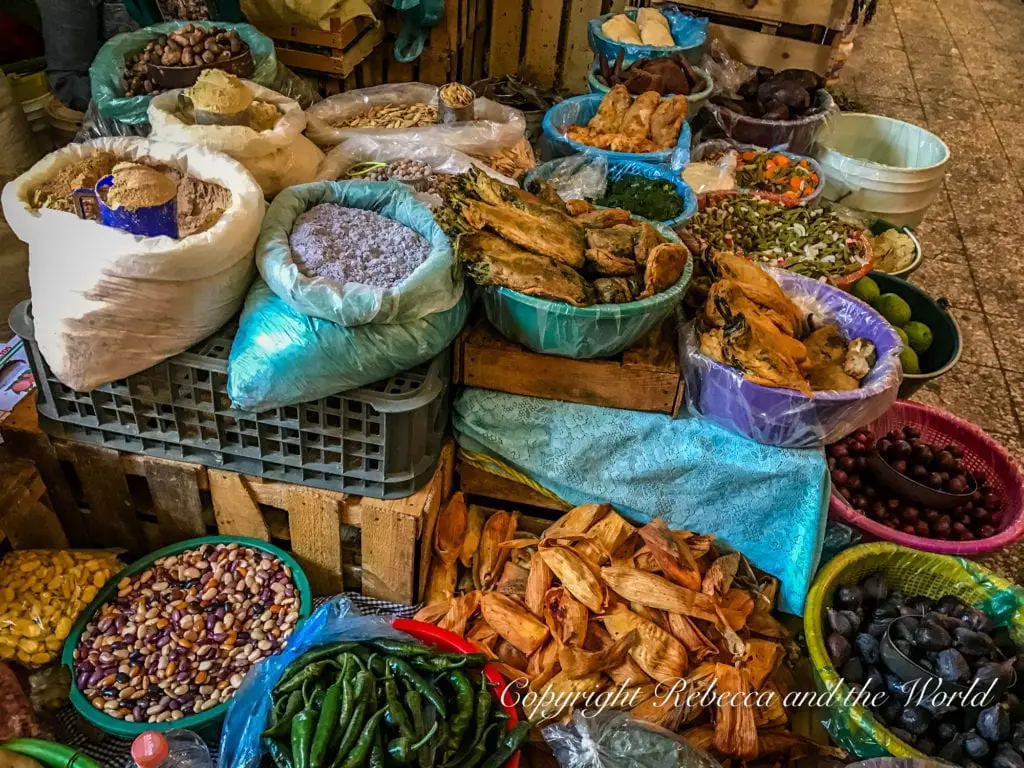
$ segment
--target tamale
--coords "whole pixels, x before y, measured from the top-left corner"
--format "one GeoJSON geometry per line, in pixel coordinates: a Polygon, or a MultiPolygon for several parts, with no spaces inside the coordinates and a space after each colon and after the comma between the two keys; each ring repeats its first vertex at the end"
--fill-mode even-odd
{"type": "Polygon", "coordinates": [[[549,634],[548,628],[515,600],[495,592],[485,592],[480,599],[480,610],[487,623],[504,639],[528,656],[543,644],[549,634]]]}
{"type": "Polygon", "coordinates": [[[432,602],[428,602],[415,614],[413,618],[418,621],[433,624],[441,620],[448,612],[451,606],[452,600],[450,597],[432,602]]]}
{"type": "Polygon", "coordinates": [[[531,689],[539,690],[560,671],[559,656],[559,643],[553,638],[549,638],[547,642],[530,656],[527,665],[527,673],[531,679],[531,689]]]}
{"type": "Polygon", "coordinates": [[[496,589],[503,594],[522,598],[525,597],[528,577],[529,576],[528,569],[521,566],[514,562],[510,559],[504,564],[501,576],[496,584],[496,589]]]}
{"type": "Polygon", "coordinates": [[[640,298],[649,297],[666,290],[675,284],[683,273],[689,254],[688,248],[680,243],[664,243],[654,247],[648,255],[645,267],[645,288],[640,298]]]}
{"type": "Polygon", "coordinates": [[[578,678],[594,673],[608,670],[620,665],[626,657],[629,649],[636,641],[638,634],[634,631],[630,631],[612,642],[611,646],[599,651],[590,651],[575,647],[565,646],[558,651],[558,660],[564,673],[571,678],[578,678]]]}
{"type": "Polygon", "coordinates": [[[469,505],[467,513],[466,533],[459,559],[464,567],[470,567],[474,556],[477,550],[486,516],[484,508],[477,505],[469,505]]]}
{"type": "Polygon", "coordinates": [[[726,594],[729,590],[735,577],[741,556],[737,551],[722,556],[716,559],[705,574],[702,581],[701,590],[704,594],[712,596],[717,594],[722,595],[726,594]]]}
{"type": "Polygon", "coordinates": [[[447,612],[437,623],[439,627],[449,630],[460,636],[464,636],[468,621],[477,610],[479,606],[481,592],[474,591],[453,599],[447,612]]]}
{"type": "Polygon", "coordinates": [[[601,568],[601,577],[609,588],[626,600],[675,613],[681,614],[708,621],[715,621],[719,618],[715,612],[716,604],[711,597],[671,582],[661,576],[638,569],[617,567],[601,568]]]}
{"type": "Polygon", "coordinates": [[[687,655],[684,646],[670,634],[653,623],[621,606],[601,617],[605,627],[613,638],[619,638],[633,630],[637,631],[637,639],[630,647],[629,654],[648,675],[657,681],[671,683],[681,677],[687,668],[687,655]]]}
{"type": "Polygon", "coordinates": [[[552,572],[545,563],[539,552],[534,552],[531,559],[524,601],[531,612],[538,617],[544,617],[544,601],[545,595],[551,586],[553,576],[552,572]]]}
{"type": "Polygon", "coordinates": [[[499,576],[510,551],[502,545],[513,537],[517,527],[518,516],[499,509],[489,517],[483,528],[475,563],[474,580],[480,589],[489,589],[499,576]]]}
{"type": "Polygon", "coordinates": [[[741,663],[753,688],[759,691],[785,657],[785,648],[779,643],[764,639],[756,638],[751,638],[746,641],[748,658],[741,663]]]}
{"type": "Polygon", "coordinates": [[[453,596],[456,590],[458,574],[458,560],[447,562],[439,556],[435,555],[431,562],[429,567],[424,599],[429,604],[434,603],[453,596]]]}
{"type": "Polygon", "coordinates": [[[538,550],[545,562],[569,593],[585,606],[596,613],[602,613],[606,603],[606,592],[604,586],[589,565],[578,553],[566,546],[557,545],[542,547],[538,550]]]}
{"type": "Polygon", "coordinates": [[[758,756],[758,734],[754,719],[753,708],[741,703],[743,696],[750,692],[750,686],[742,671],[730,665],[721,663],[716,665],[717,690],[719,697],[716,709],[716,718],[713,743],[716,750],[724,755],[741,758],[752,758],[758,756]]]}
{"type": "Polygon", "coordinates": [[[589,620],[589,615],[586,607],[572,596],[565,587],[557,587],[548,590],[544,598],[544,620],[553,637],[564,646],[579,647],[585,642],[589,620]]]}
{"type": "Polygon", "coordinates": [[[674,530],[669,532],[672,537],[677,543],[681,547],[685,546],[694,559],[699,559],[710,552],[714,544],[714,536],[709,534],[697,534],[690,531],[680,530],[674,530]]]}
{"type": "Polygon", "coordinates": [[[700,631],[689,617],[675,613],[669,613],[668,617],[670,630],[674,636],[682,642],[691,657],[696,661],[701,661],[711,656],[717,655],[718,650],[704,634],[700,631]]]}
{"type": "Polygon", "coordinates": [[[573,269],[558,261],[520,248],[497,236],[482,231],[458,237],[459,260],[466,272],[477,284],[502,286],[526,294],[556,301],[563,301],[576,306],[586,306],[593,303],[594,295],[593,288],[573,269]]]}
{"type": "Polygon", "coordinates": [[[674,147],[679,139],[679,135],[687,113],[688,105],[687,98],[683,95],[675,95],[660,102],[652,114],[649,125],[649,132],[652,141],[662,149],[670,149],[674,147]]]}
{"type": "Polygon", "coordinates": [[[588,248],[585,252],[587,274],[614,277],[624,277],[636,274],[638,270],[638,266],[632,258],[619,256],[611,252],[598,248],[588,248]]]}
{"type": "MultiPolygon", "coordinates": [[[[631,657],[627,655],[618,666],[609,668],[606,672],[617,685],[636,686],[650,683],[650,679],[631,657]]],[[[601,623],[599,619],[593,619],[590,624],[584,649],[591,652],[596,651],[609,650],[615,642],[601,623]]]]}
{"type": "Polygon", "coordinates": [[[494,650],[499,642],[500,638],[493,628],[481,617],[477,617],[468,628],[465,634],[465,639],[473,643],[478,647],[484,650],[490,657],[495,658],[494,650]]]}
{"type": "Polygon", "coordinates": [[[586,504],[575,507],[564,514],[543,532],[543,538],[547,539],[584,534],[605,515],[612,511],[612,507],[607,504],[586,504]]]}
{"type": "Polygon", "coordinates": [[[720,599],[719,606],[730,627],[737,631],[743,628],[754,607],[754,598],[745,590],[731,589],[720,599]]]}
{"type": "Polygon", "coordinates": [[[460,554],[465,540],[467,517],[467,509],[463,492],[456,492],[440,512],[437,521],[434,540],[434,549],[437,556],[446,562],[455,562],[460,554]]]}
{"type": "Polygon", "coordinates": [[[716,612],[718,616],[718,621],[716,621],[714,627],[721,636],[724,647],[723,649],[732,655],[735,661],[739,661],[745,659],[747,652],[746,642],[733,630],[720,608],[716,606],[716,612]]]}
{"type": "Polygon", "coordinates": [[[603,208],[596,209],[574,216],[573,220],[578,223],[589,229],[594,228],[605,228],[620,224],[626,224],[632,221],[632,216],[628,210],[617,208],[603,208]]]}
{"type": "Polygon", "coordinates": [[[632,102],[632,97],[624,85],[618,84],[610,89],[606,95],[602,98],[595,116],[590,119],[587,125],[597,131],[608,133],[613,133],[619,131],[622,121],[632,102]]]}
{"type": "Polygon", "coordinates": [[[601,563],[605,553],[612,554],[637,530],[617,512],[612,510],[591,526],[587,533],[592,541],[583,541],[575,545],[574,549],[582,556],[593,563],[601,563]]]}
{"type": "Polygon", "coordinates": [[[495,645],[494,652],[498,660],[507,665],[523,672],[527,671],[528,660],[526,656],[508,641],[502,639],[495,645]]]}
{"type": "Polygon", "coordinates": [[[634,602],[631,602],[629,606],[630,610],[642,617],[654,623],[666,631],[671,632],[668,620],[668,614],[664,611],[634,602]]]}
{"type": "Polygon", "coordinates": [[[487,227],[502,237],[526,249],[579,269],[584,265],[584,230],[575,220],[564,216],[561,221],[554,215],[545,218],[507,205],[497,206],[477,201],[467,201],[461,211],[466,222],[475,229],[480,230],[487,227]]]}
{"type": "Polygon", "coordinates": [[[551,678],[542,690],[551,694],[556,699],[551,703],[550,695],[544,704],[531,711],[524,711],[531,723],[551,719],[558,716],[565,707],[572,707],[574,703],[581,703],[582,697],[588,694],[595,694],[603,688],[607,679],[601,672],[575,679],[570,678],[562,671],[551,678]],[[574,702],[574,694],[579,698],[574,702]]]}
{"type": "Polygon", "coordinates": [[[701,576],[696,561],[685,543],[678,541],[674,538],[663,520],[657,518],[637,531],[647,546],[648,551],[654,556],[666,577],[676,583],[693,590],[700,590],[701,576]]]}
{"type": "Polygon", "coordinates": [[[676,705],[671,697],[665,698],[657,696],[653,696],[630,709],[630,715],[635,718],[660,727],[667,727],[667,722],[676,712],[676,705]]]}

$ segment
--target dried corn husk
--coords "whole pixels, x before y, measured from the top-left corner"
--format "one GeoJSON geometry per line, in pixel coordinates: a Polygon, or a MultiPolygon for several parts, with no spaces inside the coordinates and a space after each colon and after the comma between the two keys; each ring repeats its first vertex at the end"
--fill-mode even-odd
{"type": "Polygon", "coordinates": [[[452,602],[452,598],[447,598],[431,602],[428,601],[414,616],[414,620],[421,621],[426,623],[435,624],[441,620],[448,612],[452,602]]]}
{"type": "Polygon", "coordinates": [[[742,664],[752,687],[759,691],[785,657],[785,648],[779,643],[764,639],[756,638],[751,638],[745,641],[748,657],[742,664]]]}
{"type": "Polygon", "coordinates": [[[563,586],[548,590],[544,599],[544,616],[545,622],[554,638],[563,645],[575,647],[582,646],[586,638],[589,621],[589,615],[586,607],[572,596],[563,586]]]}
{"type": "Polygon", "coordinates": [[[719,619],[715,627],[721,635],[725,650],[732,655],[736,662],[745,658],[747,651],[746,643],[731,627],[720,609],[716,607],[716,609],[719,619]]]}
{"type": "Polygon", "coordinates": [[[456,492],[439,514],[435,531],[434,550],[438,558],[447,563],[455,563],[460,556],[466,536],[467,510],[463,492],[456,492]]]}
{"type": "Polygon", "coordinates": [[[559,656],[559,644],[554,638],[550,638],[544,645],[530,656],[527,667],[527,673],[531,678],[531,689],[539,690],[560,671],[559,656]]]}
{"type": "Polygon", "coordinates": [[[466,627],[469,620],[479,607],[481,592],[473,591],[451,601],[450,609],[438,623],[438,626],[461,636],[465,635],[466,627]]]}
{"type": "Polygon", "coordinates": [[[637,569],[614,567],[601,568],[601,576],[611,589],[626,600],[673,613],[677,613],[712,622],[717,621],[718,617],[715,611],[716,605],[713,599],[699,592],[675,584],[660,576],[637,569]]]}
{"type": "Polygon", "coordinates": [[[755,605],[754,600],[746,590],[731,589],[725,596],[720,599],[719,607],[730,627],[737,631],[743,628],[755,605]]]}
{"type": "Polygon", "coordinates": [[[438,556],[434,556],[430,564],[425,596],[425,600],[428,604],[438,602],[455,595],[458,575],[458,561],[447,562],[438,556]]]}
{"type": "Polygon", "coordinates": [[[614,641],[606,649],[595,651],[590,651],[574,647],[562,647],[558,652],[558,660],[563,672],[569,677],[575,679],[598,672],[606,671],[620,665],[627,655],[629,649],[637,639],[636,631],[631,631],[614,641]]]}
{"type": "Polygon", "coordinates": [[[755,726],[759,729],[787,725],[789,719],[782,702],[782,697],[779,691],[770,684],[760,690],[754,711],[755,726]]]}
{"type": "Polygon", "coordinates": [[[677,708],[671,697],[653,696],[632,708],[629,713],[634,717],[660,727],[667,727],[667,721],[675,715],[677,708]]]}
{"type": "Polygon", "coordinates": [[[525,597],[528,577],[529,573],[527,569],[509,560],[504,565],[501,577],[497,583],[496,588],[499,592],[512,596],[521,597],[525,597]]]}
{"type": "Polygon", "coordinates": [[[539,552],[535,552],[531,559],[529,573],[526,586],[525,603],[534,615],[542,618],[544,607],[544,597],[551,585],[553,576],[552,572],[545,563],[539,552]]]}
{"type": "Polygon", "coordinates": [[[690,618],[681,614],[672,613],[668,614],[669,629],[675,637],[681,641],[686,648],[691,658],[699,662],[710,656],[717,655],[718,651],[714,645],[696,626],[690,618]]]}
{"type": "MultiPolygon", "coordinates": [[[[644,547],[637,551],[632,560],[636,568],[653,573],[661,573],[661,566],[649,548],[645,545],[644,547]]],[[[618,566],[621,564],[617,562],[612,564],[618,566]]]]}
{"type": "Polygon", "coordinates": [[[547,640],[549,629],[519,603],[504,595],[494,592],[485,592],[480,599],[480,609],[485,620],[500,636],[528,656],[538,649],[547,640]]]}
{"type": "Polygon", "coordinates": [[[586,559],[592,562],[598,563],[602,562],[604,554],[613,555],[619,548],[637,530],[615,511],[611,509],[586,532],[594,540],[590,542],[582,542],[576,545],[575,549],[586,559]]]}
{"type": "Polygon", "coordinates": [[[489,662],[505,679],[508,684],[515,687],[528,688],[530,684],[529,676],[524,672],[497,660],[489,662]]]}
{"type": "Polygon", "coordinates": [[[724,755],[741,758],[752,758],[758,756],[758,735],[752,707],[745,705],[742,701],[743,697],[750,692],[750,686],[742,670],[727,664],[718,663],[715,670],[718,698],[714,736],[714,748],[724,755]]]}
{"type": "Polygon", "coordinates": [[[620,691],[619,700],[625,703],[625,705],[631,708],[638,706],[652,697],[658,692],[658,685],[654,683],[646,683],[646,684],[629,687],[620,685],[620,691]]]}
{"type": "Polygon", "coordinates": [[[538,550],[545,563],[573,596],[593,612],[602,613],[606,603],[606,590],[586,560],[569,547],[560,545],[544,545],[538,550]]]}
{"type": "Polygon", "coordinates": [[[504,511],[497,511],[486,522],[482,531],[475,564],[474,579],[479,589],[489,589],[497,579],[509,555],[509,549],[502,545],[512,539],[517,528],[518,516],[504,511]]]}
{"type": "Polygon", "coordinates": [[[602,673],[597,673],[576,679],[570,678],[563,672],[558,672],[543,688],[544,693],[541,698],[546,700],[543,704],[538,702],[539,706],[532,712],[528,711],[525,713],[530,721],[534,723],[551,719],[558,716],[565,708],[574,706],[574,700],[582,702],[584,696],[597,694],[605,685],[607,679],[602,673]]]}
{"type": "Polygon", "coordinates": [[[755,611],[747,618],[746,629],[752,633],[761,636],[781,640],[785,640],[789,638],[790,634],[788,630],[776,619],[770,614],[755,611]]]}
{"type": "Polygon", "coordinates": [[[647,675],[659,682],[671,682],[681,678],[687,667],[687,657],[686,650],[678,640],[652,622],[641,617],[626,608],[620,607],[601,618],[605,627],[613,638],[617,639],[635,630],[638,638],[630,647],[629,654],[647,675]]]}
{"type": "Polygon", "coordinates": [[[665,575],[668,579],[692,590],[700,590],[701,578],[698,566],[686,543],[677,541],[672,535],[664,521],[658,518],[637,531],[665,575]]]}
{"type": "Polygon", "coordinates": [[[469,568],[478,548],[486,516],[485,508],[477,505],[469,505],[467,512],[466,532],[459,558],[463,566],[469,568]]]}
{"type": "Polygon", "coordinates": [[[528,657],[525,655],[509,642],[502,639],[496,644],[494,652],[497,660],[505,664],[522,672],[527,672],[528,657]]]}
{"type": "Polygon", "coordinates": [[[630,610],[644,618],[656,624],[666,631],[671,632],[668,620],[668,614],[664,611],[637,603],[631,602],[629,606],[630,610]]]}
{"type": "Polygon", "coordinates": [[[473,643],[491,658],[496,658],[495,649],[500,639],[497,633],[482,617],[478,617],[468,628],[464,638],[473,643]]]}
{"type": "Polygon", "coordinates": [[[586,504],[571,509],[544,531],[543,538],[548,539],[585,534],[597,522],[606,514],[613,510],[609,504],[586,504]]]}
{"type": "Polygon", "coordinates": [[[729,590],[736,575],[741,556],[737,551],[722,556],[716,559],[708,569],[703,578],[700,590],[705,594],[712,596],[717,595],[725,595],[729,590]]]}

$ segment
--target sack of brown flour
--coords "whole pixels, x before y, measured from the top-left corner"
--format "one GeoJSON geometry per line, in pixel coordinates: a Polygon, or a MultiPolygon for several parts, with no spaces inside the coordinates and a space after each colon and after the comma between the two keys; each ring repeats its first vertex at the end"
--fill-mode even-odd
{"type": "MultiPolygon", "coordinates": [[[[253,274],[253,253],[265,207],[262,190],[241,164],[219,152],[138,138],[105,138],[68,146],[49,155],[4,188],[2,198],[3,211],[13,232],[29,246],[29,272],[36,340],[48,364],[61,382],[77,390],[87,390],[129,376],[183,351],[212,334],[238,311],[253,274]],[[63,210],[32,206],[37,191],[63,169],[100,152],[109,152],[121,159],[161,163],[194,179],[217,184],[231,193],[226,209],[207,230],[179,239],[135,236],[63,210]]],[[[209,200],[187,200],[179,193],[179,205],[192,204],[192,211],[179,210],[179,226],[195,226],[209,200]]]]}
{"type": "Polygon", "coordinates": [[[180,90],[168,91],[153,98],[147,108],[151,127],[150,139],[202,147],[223,152],[236,159],[250,171],[267,196],[273,196],[286,187],[314,180],[324,156],[320,149],[302,134],[308,119],[297,102],[251,81],[243,81],[250,89],[255,100],[276,107],[280,115],[272,125],[263,130],[241,125],[198,125],[190,123],[179,104],[180,90]]]}

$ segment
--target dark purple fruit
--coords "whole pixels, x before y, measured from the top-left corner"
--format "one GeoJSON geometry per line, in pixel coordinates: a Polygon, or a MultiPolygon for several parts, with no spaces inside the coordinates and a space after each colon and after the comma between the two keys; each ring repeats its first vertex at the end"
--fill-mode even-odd
{"type": "Polygon", "coordinates": [[[922,707],[916,706],[911,706],[904,709],[901,714],[898,721],[898,725],[915,736],[921,736],[927,731],[931,721],[931,717],[922,707]]]}
{"type": "Polygon", "coordinates": [[[987,690],[993,680],[997,681],[996,686],[998,687],[1009,684],[1012,680],[1014,676],[1013,665],[1013,660],[1008,660],[1004,662],[990,662],[979,665],[975,671],[971,681],[977,681],[979,690],[987,690]]]}
{"type": "Polygon", "coordinates": [[[826,610],[826,623],[831,631],[849,639],[853,637],[857,627],[842,613],[831,608],[826,610]]]}
{"type": "Polygon", "coordinates": [[[1010,734],[1011,724],[1009,714],[1005,706],[995,705],[984,709],[979,712],[976,723],[977,732],[988,741],[999,742],[1006,740],[1010,734]]]}
{"type": "Polygon", "coordinates": [[[961,765],[964,758],[964,748],[963,750],[964,736],[961,734],[957,734],[940,749],[937,755],[939,759],[952,764],[961,765]]]}
{"type": "Polygon", "coordinates": [[[955,647],[966,656],[981,657],[986,656],[991,652],[996,650],[995,645],[990,636],[981,632],[977,632],[965,627],[959,627],[953,632],[955,647]]]}
{"type": "Polygon", "coordinates": [[[848,481],[848,476],[846,472],[840,469],[834,469],[831,474],[832,481],[837,487],[841,488],[845,487],[848,481]]]}
{"type": "Polygon", "coordinates": [[[837,459],[837,466],[842,470],[848,473],[853,471],[857,468],[854,460],[850,455],[837,459]]]}
{"type": "Polygon", "coordinates": [[[937,739],[942,743],[944,743],[948,741],[958,734],[958,730],[955,724],[951,722],[946,721],[937,723],[933,727],[933,731],[937,739]]]}
{"type": "Polygon", "coordinates": [[[912,617],[905,617],[893,624],[891,628],[891,633],[894,639],[899,639],[912,642],[914,638],[914,634],[919,624],[918,620],[912,617]]]}
{"type": "Polygon", "coordinates": [[[951,616],[956,614],[963,606],[962,600],[952,595],[945,595],[936,602],[935,611],[951,616]]]}
{"type": "Polygon", "coordinates": [[[865,672],[864,679],[862,687],[872,694],[878,693],[885,690],[885,681],[880,669],[876,666],[868,666],[865,672]]]}
{"type": "Polygon", "coordinates": [[[1007,745],[1001,745],[997,750],[991,762],[991,768],[1024,768],[1024,758],[1016,751],[1007,745]]]}
{"type": "Polygon", "coordinates": [[[965,683],[970,679],[971,671],[969,666],[963,655],[954,648],[947,648],[939,653],[935,663],[935,673],[944,680],[952,682],[965,683]]]}
{"type": "Polygon", "coordinates": [[[875,572],[864,579],[861,584],[861,587],[865,596],[876,601],[884,601],[888,595],[888,586],[883,575],[879,572],[875,572]]]}
{"type": "Polygon", "coordinates": [[[913,449],[907,440],[900,440],[893,443],[892,448],[892,455],[897,459],[901,459],[905,460],[910,458],[913,449]]]}
{"type": "Polygon", "coordinates": [[[905,656],[912,659],[915,654],[915,648],[912,643],[912,642],[904,640],[895,640],[894,643],[895,647],[905,656]]]}
{"type": "Polygon", "coordinates": [[[909,475],[911,478],[919,482],[924,482],[930,473],[924,465],[918,464],[913,464],[910,468],[909,475]]]}
{"type": "Polygon", "coordinates": [[[901,459],[898,459],[892,462],[892,468],[898,473],[904,475],[907,473],[907,464],[905,460],[901,459]]]}
{"type": "Polygon", "coordinates": [[[837,632],[831,632],[826,639],[826,647],[830,658],[836,668],[842,667],[851,656],[852,652],[852,647],[847,639],[837,632]]]}
{"type": "Polygon", "coordinates": [[[972,759],[979,760],[987,756],[991,750],[989,743],[977,733],[973,732],[969,732],[964,735],[964,752],[972,759]]]}
{"type": "Polygon", "coordinates": [[[918,738],[915,744],[914,743],[915,748],[929,756],[934,754],[937,748],[935,742],[930,738],[926,736],[923,736],[918,738]]]}
{"type": "Polygon", "coordinates": [[[850,685],[860,685],[864,682],[865,672],[864,664],[861,659],[857,657],[852,657],[840,668],[839,673],[842,678],[850,685]]]}
{"type": "Polygon", "coordinates": [[[867,633],[858,633],[855,638],[855,647],[858,654],[863,660],[869,664],[876,664],[880,656],[880,645],[878,639],[867,633]]]}
{"type": "Polygon", "coordinates": [[[906,439],[919,439],[921,436],[920,430],[912,426],[908,425],[903,427],[903,433],[906,439]]]}
{"type": "Polygon", "coordinates": [[[964,494],[967,490],[967,483],[959,476],[955,476],[950,478],[950,479],[946,485],[946,490],[951,493],[956,494],[964,494]]]}
{"type": "Polygon", "coordinates": [[[943,483],[943,479],[939,473],[932,472],[927,475],[925,482],[930,488],[936,489],[940,489],[943,483]]]}
{"type": "Polygon", "coordinates": [[[918,626],[914,634],[914,643],[923,650],[940,651],[949,648],[952,644],[953,640],[949,632],[939,625],[932,623],[925,623],[918,626]]]}
{"type": "Polygon", "coordinates": [[[836,592],[835,603],[838,608],[846,610],[855,610],[861,607],[863,599],[863,592],[859,587],[853,586],[841,586],[836,592]]]}
{"type": "Polygon", "coordinates": [[[885,676],[886,690],[894,699],[899,701],[901,704],[905,704],[912,691],[909,684],[907,684],[894,674],[886,673],[885,676]]]}
{"type": "Polygon", "coordinates": [[[956,469],[956,459],[950,451],[946,450],[942,450],[935,456],[934,460],[935,468],[941,471],[952,472],[956,469]]]}

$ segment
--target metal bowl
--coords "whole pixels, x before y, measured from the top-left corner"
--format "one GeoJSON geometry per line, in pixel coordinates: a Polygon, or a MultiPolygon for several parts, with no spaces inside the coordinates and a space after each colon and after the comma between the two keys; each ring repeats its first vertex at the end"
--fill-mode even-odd
{"type": "Polygon", "coordinates": [[[211,64],[202,63],[190,66],[166,66],[153,63],[149,63],[149,72],[154,85],[161,90],[166,90],[191,87],[197,80],[201,72],[207,69],[219,69],[244,79],[250,78],[255,73],[255,64],[249,48],[231,58],[211,64]]]}
{"type": "Polygon", "coordinates": [[[965,474],[969,481],[969,490],[962,494],[956,494],[931,488],[896,471],[875,449],[867,457],[869,468],[879,482],[902,497],[923,508],[944,509],[951,509],[969,501],[977,486],[972,474],[965,474]]]}

